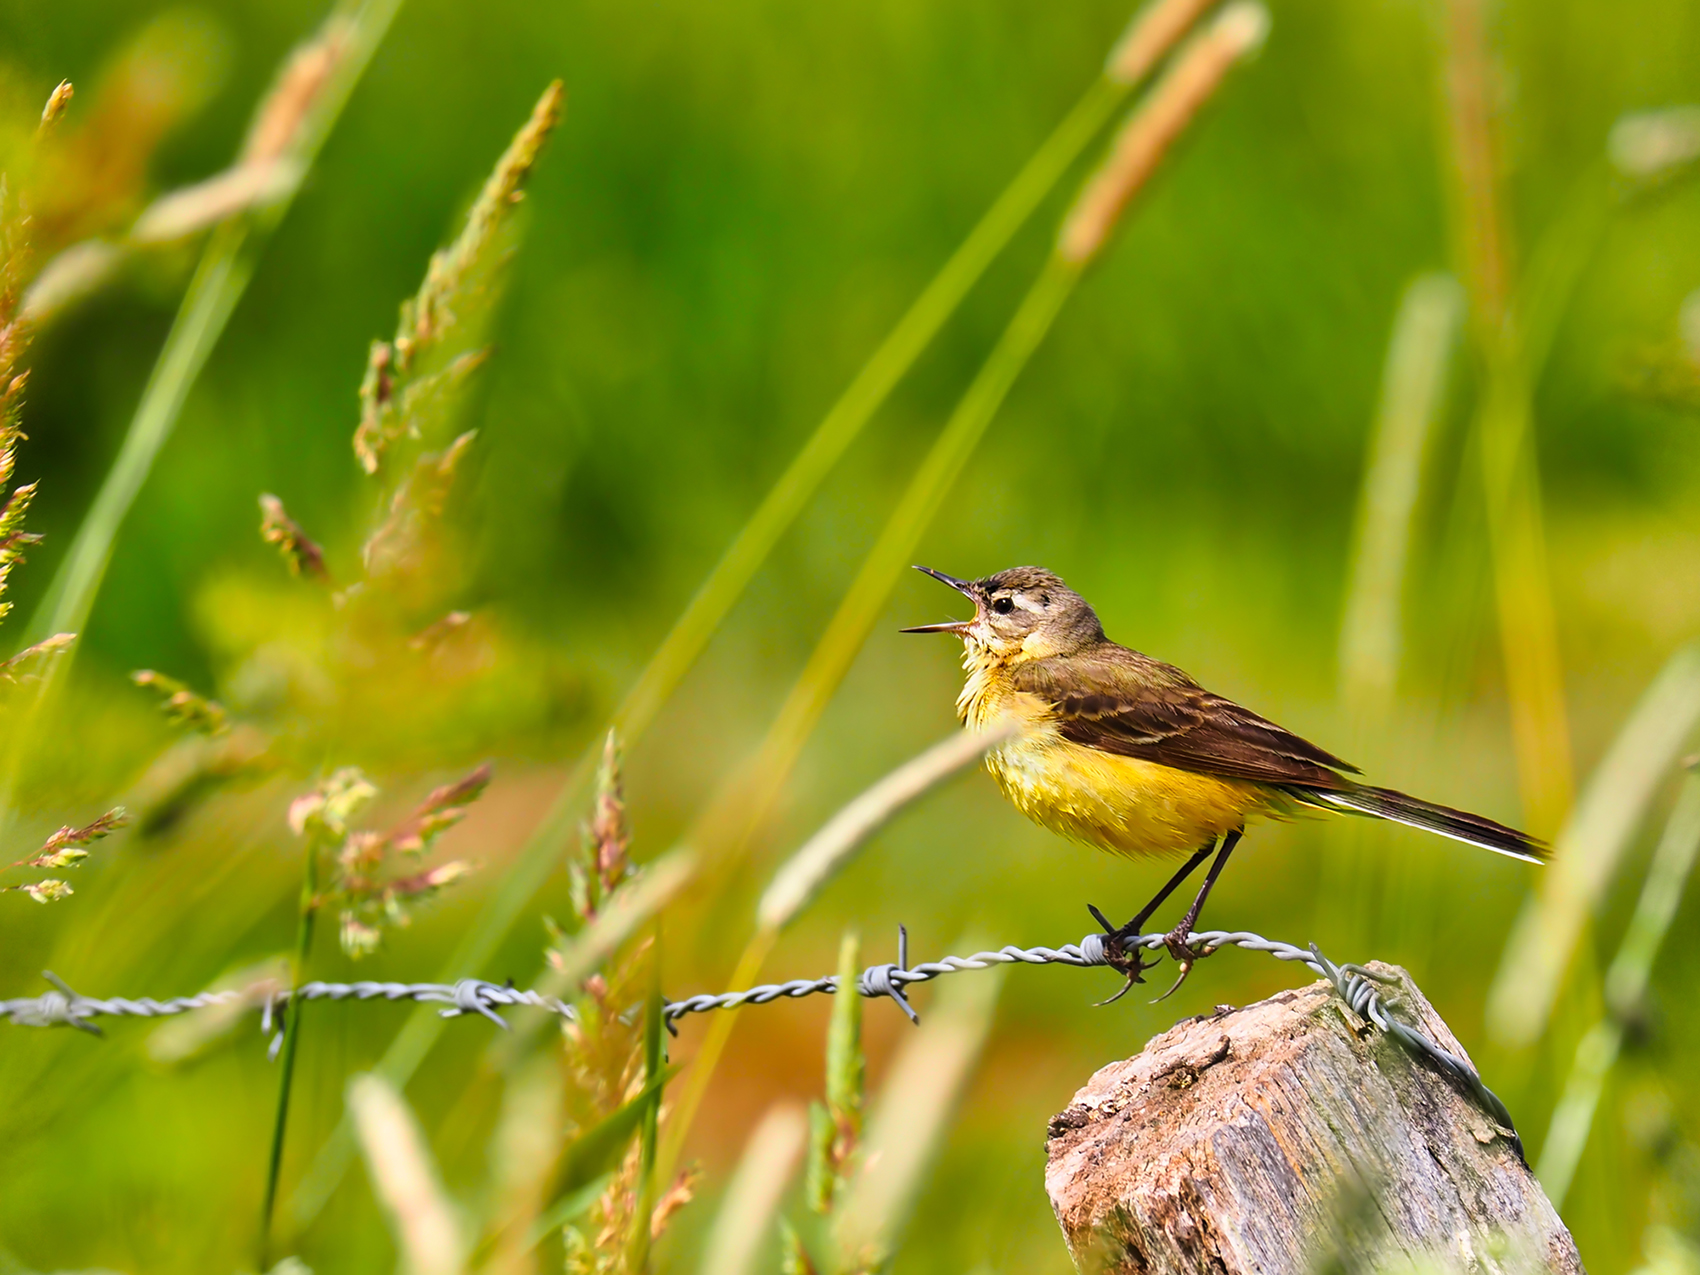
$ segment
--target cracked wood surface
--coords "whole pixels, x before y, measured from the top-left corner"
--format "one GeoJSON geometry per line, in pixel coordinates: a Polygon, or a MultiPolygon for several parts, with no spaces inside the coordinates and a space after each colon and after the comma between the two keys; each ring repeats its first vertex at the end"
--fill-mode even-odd
{"type": "MultiPolygon", "coordinates": [[[[1231,1275],[1406,1267],[1414,1260],[1469,1272],[1583,1271],[1571,1237],[1501,1129],[1445,1077],[1351,1014],[1327,983],[1321,982],[1246,1007],[1180,1023],[1149,1042],[1140,1055],[1102,1068],[1050,1124],[1045,1185],[1078,1267],[1100,1275],[1212,1272],[1231,1275]]],[[[1376,964],[1369,968],[1399,977],[1399,991],[1385,990],[1394,1012],[1461,1057],[1466,1053],[1402,969],[1376,964]]]]}

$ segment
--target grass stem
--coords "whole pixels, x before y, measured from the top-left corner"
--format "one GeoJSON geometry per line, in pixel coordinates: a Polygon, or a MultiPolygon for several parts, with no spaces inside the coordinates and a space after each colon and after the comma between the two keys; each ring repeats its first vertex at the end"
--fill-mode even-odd
{"type": "Polygon", "coordinates": [[[712,858],[735,857],[770,816],[803,747],[862,646],[921,539],[1015,381],[1048,331],[1081,276],[1081,268],[1052,254],[907,487],[787,697],[761,745],[744,784],[728,788],[717,810],[706,815],[695,843],[712,858]]]}
{"type": "MultiPolygon", "coordinates": [[[[258,1269],[263,1272],[269,1269],[271,1231],[279,1184],[292,1085],[302,1020],[303,997],[292,994],[285,1011],[283,1047],[279,1079],[279,1092],[269,1153],[261,1220],[258,1269]]],[[[303,986],[311,950],[318,904],[318,869],[319,847],[316,836],[306,843],[295,952],[292,959],[291,985],[295,990],[303,986]]]]}
{"type": "Polygon", "coordinates": [[[1641,1011],[1653,964],[1675,917],[1700,848],[1700,775],[1690,771],[1656,850],[1627,933],[1605,977],[1607,1011],[1579,1043],[1563,1094],[1555,1109],[1535,1172],[1556,1208],[1562,1209],[1585,1148],[1606,1080],[1620,1053],[1626,1025],[1641,1011]]]}
{"type": "Polygon", "coordinates": [[[1572,762],[1562,669],[1541,512],[1540,487],[1531,428],[1533,382],[1513,290],[1512,244],[1503,211],[1494,130],[1491,61],[1482,0],[1447,0],[1446,96],[1452,144],[1452,177],[1458,234],[1486,386],[1474,428],[1483,476],[1498,625],[1525,821],[1535,834],[1550,838],[1562,823],[1573,798],[1572,762]]]}

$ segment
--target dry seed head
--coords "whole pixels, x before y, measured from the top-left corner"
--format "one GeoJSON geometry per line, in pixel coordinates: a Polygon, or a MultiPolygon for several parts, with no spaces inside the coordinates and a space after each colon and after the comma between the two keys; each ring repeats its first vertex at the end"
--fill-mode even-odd
{"type": "Polygon", "coordinates": [[[50,868],[73,866],[88,856],[86,851],[81,848],[105,837],[128,823],[127,813],[122,806],[114,808],[82,827],[64,826],[46,839],[37,856],[13,866],[26,866],[50,868]]]}
{"type": "Polygon", "coordinates": [[[381,577],[416,574],[428,564],[433,543],[431,533],[446,507],[459,468],[477,436],[476,429],[459,435],[443,453],[428,453],[419,457],[410,473],[394,491],[386,518],[362,546],[362,559],[370,576],[381,577]]]}
{"type": "Polygon", "coordinates": [[[1613,127],[1608,138],[1608,154],[1614,166],[1627,176],[1644,180],[1659,177],[1700,157],[1700,106],[1685,105],[1623,115],[1613,127]]]}
{"type": "Polygon", "coordinates": [[[41,325],[56,312],[96,290],[112,274],[125,258],[125,252],[113,243],[98,239],[89,239],[69,246],[51,259],[36,276],[27,289],[21,303],[21,315],[33,325],[41,325]]]}
{"type": "Polygon", "coordinates": [[[1130,201],[1151,175],[1164,154],[1212,94],[1235,62],[1255,51],[1266,37],[1269,21],[1266,9],[1254,0],[1240,0],[1224,9],[1205,31],[1192,38],[1177,55],[1168,72],[1130,116],[1113,141],[1110,154],[1084,188],[1064,222],[1058,241],[1058,253],[1068,263],[1082,267],[1102,249],[1130,201]]]}
{"type": "Polygon", "coordinates": [[[73,847],[67,847],[50,854],[43,854],[13,866],[27,866],[41,868],[59,869],[78,865],[89,856],[86,850],[73,847]]]}
{"type": "Polygon", "coordinates": [[[153,670],[143,669],[131,673],[131,681],[137,686],[154,691],[162,697],[161,708],[173,721],[211,735],[220,735],[228,729],[228,712],[220,703],[196,693],[182,682],[153,670]]]}
{"type": "Polygon", "coordinates": [[[693,1164],[680,1171],[673,1183],[661,1196],[652,1210],[650,1222],[650,1236],[652,1240],[658,1239],[665,1231],[673,1216],[694,1199],[697,1187],[702,1175],[701,1166],[693,1164]]]}
{"type": "MultiPolygon", "coordinates": [[[[498,161],[469,212],[463,228],[450,245],[433,254],[419,292],[402,305],[397,333],[392,341],[374,343],[360,390],[361,416],[353,442],[358,460],[368,474],[376,473],[389,446],[404,436],[418,436],[417,415],[433,399],[451,390],[481,363],[485,352],[472,350],[450,359],[458,308],[487,294],[491,272],[499,262],[501,233],[538,161],[545,142],[562,118],[565,96],[560,81],[548,85],[529,117],[498,161]],[[430,373],[434,355],[449,365],[430,373]],[[408,385],[416,366],[425,373],[408,385]]],[[[474,338],[462,335],[463,346],[474,338]]]]}
{"type": "Polygon", "coordinates": [[[59,83],[50,94],[43,109],[38,130],[38,137],[52,128],[67,110],[74,95],[74,87],[70,81],[64,80],[59,83]]]}
{"type": "Polygon", "coordinates": [[[462,860],[451,860],[426,871],[419,878],[424,888],[433,890],[442,888],[470,874],[473,870],[472,864],[462,860]]]}
{"type": "Polygon", "coordinates": [[[344,910],[339,917],[339,943],[344,952],[353,960],[375,953],[381,944],[382,935],[379,929],[363,922],[351,911],[344,910]]]}
{"type": "Polygon", "coordinates": [[[263,493],[258,500],[263,514],[260,534],[266,542],[277,545],[293,574],[325,579],[328,575],[320,547],[305,534],[299,524],[290,517],[280,499],[269,493],[263,493]]]}
{"type": "Polygon", "coordinates": [[[20,889],[37,902],[44,904],[61,900],[72,895],[74,891],[68,883],[58,879],[46,879],[41,881],[29,883],[8,889],[20,889]]]}
{"type": "Polygon", "coordinates": [[[289,807],[288,824],[297,835],[305,835],[314,825],[340,838],[346,834],[346,820],[378,794],[377,790],[356,767],[345,767],[335,772],[310,793],[295,799],[289,807]]]}
{"type": "Polygon", "coordinates": [[[374,872],[381,867],[387,847],[387,840],[382,834],[368,830],[353,833],[348,836],[337,856],[338,864],[345,873],[363,876],[374,872]]]}
{"type": "Polygon", "coordinates": [[[619,748],[616,733],[611,729],[606,739],[597,779],[597,792],[591,832],[595,847],[595,868],[600,879],[604,896],[619,884],[628,872],[630,836],[623,793],[619,748]]]}
{"type": "Polygon", "coordinates": [[[468,624],[472,617],[470,612],[458,610],[448,613],[410,638],[408,642],[409,647],[416,651],[429,651],[438,647],[451,635],[468,624]]]}
{"type": "Polygon", "coordinates": [[[1106,77],[1120,84],[1133,85],[1143,79],[1215,0],[1150,0],[1133,18],[1109,55],[1105,69],[1106,77]]]}
{"type": "Polygon", "coordinates": [[[237,213],[275,203],[293,193],[303,174],[302,164],[286,157],[271,160],[246,162],[200,182],[164,194],[140,214],[129,233],[132,244],[151,245],[167,243],[187,237],[237,213]]]}
{"type": "MultiPolygon", "coordinates": [[[[19,652],[5,661],[0,661],[0,684],[13,684],[33,678],[36,674],[29,671],[29,666],[40,660],[54,656],[74,642],[76,635],[63,633],[54,635],[19,652]]],[[[0,588],[3,588],[5,575],[9,565],[0,554],[0,588]]],[[[10,604],[0,602],[0,616],[4,615],[10,604]]]]}
{"type": "Polygon", "coordinates": [[[290,149],[346,50],[352,26],[347,18],[334,17],[326,22],[315,38],[295,49],[257,113],[241,153],[241,164],[261,163],[278,158],[290,149]]]}

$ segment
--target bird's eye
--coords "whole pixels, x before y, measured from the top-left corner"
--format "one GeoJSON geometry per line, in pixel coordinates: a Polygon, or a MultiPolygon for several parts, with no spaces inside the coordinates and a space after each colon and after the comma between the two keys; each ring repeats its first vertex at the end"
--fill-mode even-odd
{"type": "Polygon", "coordinates": [[[1008,615],[1014,608],[1014,604],[1011,598],[1006,596],[997,598],[991,603],[991,609],[1001,615],[1008,615]]]}

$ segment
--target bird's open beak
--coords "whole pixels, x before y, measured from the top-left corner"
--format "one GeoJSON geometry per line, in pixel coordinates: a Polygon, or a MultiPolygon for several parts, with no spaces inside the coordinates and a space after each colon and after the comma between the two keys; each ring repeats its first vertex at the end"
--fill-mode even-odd
{"type": "MultiPolygon", "coordinates": [[[[906,633],[948,633],[960,636],[966,634],[973,622],[968,620],[957,622],[946,622],[905,628],[899,631],[906,633]]],[[[978,611],[978,601],[973,584],[925,566],[918,565],[914,568],[950,586],[976,602],[976,608],[978,611]]]]}

